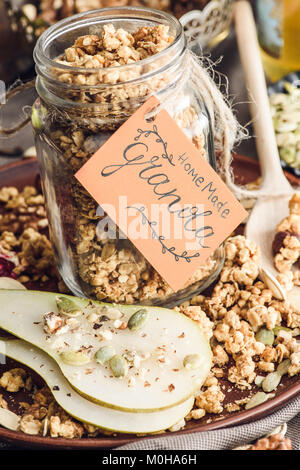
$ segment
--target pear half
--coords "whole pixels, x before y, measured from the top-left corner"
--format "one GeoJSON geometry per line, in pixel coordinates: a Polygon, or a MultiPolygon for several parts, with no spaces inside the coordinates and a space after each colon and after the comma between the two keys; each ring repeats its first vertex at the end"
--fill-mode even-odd
{"type": "Polygon", "coordinates": [[[46,354],[22,340],[5,340],[5,350],[7,356],[29,367],[36,372],[44,379],[51,391],[57,403],[70,415],[80,421],[94,425],[102,429],[122,433],[132,433],[136,434],[145,433],[151,433],[166,430],[183,419],[193,407],[194,400],[192,397],[180,404],[165,410],[149,413],[130,413],[112,409],[98,405],[84,398],[75,391],[72,388],[62,374],[54,361],[46,354]]]}
{"type": "MultiPolygon", "coordinates": [[[[173,310],[156,307],[142,307],[147,321],[139,322],[136,329],[131,316],[142,308],[135,306],[115,306],[69,296],[45,292],[13,290],[0,290],[0,327],[12,334],[38,347],[53,358],[70,384],[84,397],[104,406],[134,413],[139,412],[151,412],[171,407],[184,402],[198,390],[208,375],[211,365],[211,351],[207,340],[196,322],[173,310]],[[117,355],[125,356],[129,361],[127,374],[123,377],[115,377],[109,362],[102,364],[95,362],[95,353],[104,346],[111,346],[117,355]],[[66,299],[66,303],[75,302],[76,308],[66,316],[60,315],[65,323],[52,334],[44,332],[45,313],[54,312],[49,316],[58,314],[57,301],[58,296],[66,299]],[[184,362],[187,356],[197,356],[196,367],[185,367],[184,362]],[[80,363],[73,360],[73,351],[88,359],[80,363]],[[120,323],[129,324],[132,328],[119,329],[120,323]],[[70,314],[75,316],[70,321],[70,314]]],[[[55,323],[55,317],[49,323],[55,323]]]]}

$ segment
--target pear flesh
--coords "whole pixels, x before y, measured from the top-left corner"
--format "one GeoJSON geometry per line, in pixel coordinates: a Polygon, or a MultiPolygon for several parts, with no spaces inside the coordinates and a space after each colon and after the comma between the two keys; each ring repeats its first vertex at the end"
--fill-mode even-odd
{"type": "Polygon", "coordinates": [[[57,301],[58,294],[45,292],[13,290],[0,290],[0,328],[36,346],[53,358],[72,387],[86,398],[104,406],[131,412],[152,412],[174,406],[184,402],[198,391],[208,374],[211,367],[211,352],[209,344],[198,324],[184,315],[172,310],[156,307],[118,306],[66,296],[68,310],[65,315],[58,312],[57,301]],[[109,363],[101,364],[95,361],[95,353],[105,346],[113,347],[118,357],[123,355],[128,361],[128,372],[115,377],[109,363]],[[183,366],[185,357],[197,355],[198,359],[196,369],[183,366]],[[76,317],[71,317],[70,300],[76,303],[76,317]],[[63,318],[63,325],[56,329],[55,320],[63,318]],[[56,330],[52,333],[46,332],[48,327],[56,330]],[[130,329],[126,324],[133,324],[134,328],[130,329]],[[119,328],[121,324],[125,325],[124,329],[119,328]],[[79,358],[76,366],[76,353],[79,358]],[[78,309],[83,313],[78,316],[78,309]],[[67,360],[70,356],[73,361],[67,360]],[[45,320],[47,325],[45,333],[45,320]]]}
{"type": "Polygon", "coordinates": [[[147,413],[130,413],[112,409],[98,405],[84,398],[75,391],[69,384],[54,361],[46,354],[22,340],[5,340],[5,350],[7,356],[29,367],[36,372],[44,379],[51,391],[57,403],[69,414],[80,421],[93,425],[102,429],[122,433],[132,433],[136,434],[145,433],[151,433],[166,430],[183,419],[193,407],[194,400],[192,397],[180,404],[165,410],[147,413]]]}

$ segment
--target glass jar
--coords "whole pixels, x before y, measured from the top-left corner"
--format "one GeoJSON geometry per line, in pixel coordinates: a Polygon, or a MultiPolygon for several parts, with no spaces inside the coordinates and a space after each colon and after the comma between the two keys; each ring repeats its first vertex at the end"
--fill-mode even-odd
{"type": "Polygon", "coordinates": [[[154,93],[182,130],[199,149],[199,158],[205,158],[215,168],[215,158],[210,120],[200,90],[191,85],[190,72],[186,59],[186,42],[181,25],[176,18],[164,12],[143,8],[120,7],[111,9],[103,9],[76,15],[60,22],[48,29],[38,41],[34,53],[37,75],[36,87],[40,98],[35,102],[32,113],[37,152],[50,226],[50,235],[54,246],[59,270],[66,284],[74,294],[111,302],[173,305],[202,291],[217,277],[222,266],[224,255],[222,246],[197,270],[181,291],[174,292],[129,240],[117,233],[113,238],[107,228],[99,230],[99,223],[106,215],[73,175],[111,135],[126,120],[154,93]],[[53,60],[59,56],[80,36],[99,33],[106,23],[130,32],[145,26],[167,25],[174,41],[163,50],[138,62],[107,68],[94,68],[72,67],[53,60]]]}

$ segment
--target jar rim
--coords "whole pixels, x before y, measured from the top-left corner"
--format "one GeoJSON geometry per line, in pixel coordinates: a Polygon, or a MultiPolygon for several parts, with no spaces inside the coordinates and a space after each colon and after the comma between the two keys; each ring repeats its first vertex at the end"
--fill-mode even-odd
{"type": "MultiPolygon", "coordinates": [[[[108,7],[89,11],[77,14],[59,21],[46,30],[39,38],[34,49],[33,55],[36,65],[47,65],[63,71],[82,73],[97,73],[101,67],[94,68],[76,67],[62,64],[46,56],[44,52],[45,48],[53,41],[59,31],[61,35],[69,31],[69,27],[82,24],[82,26],[88,24],[89,20],[93,18],[98,20],[105,19],[109,20],[127,18],[131,20],[135,17],[138,19],[144,19],[149,21],[152,17],[148,14],[156,15],[157,20],[159,17],[167,23],[173,24],[176,34],[174,41],[163,50],[155,54],[137,62],[105,68],[106,72],[117,70],[122,71],[131,69],[139,65],[143,66],[148,64],[155,59],[159,59],[176,49],[184,37],[184,32],[183,27],[178,19],[169,13],[155,9],[143,7],[118,6],[120,7],[108,7]],[[107,14],[111,11],[111,15],[107,14]]],[[[182,46],[185,47],[185,39],[182,46]]]]}

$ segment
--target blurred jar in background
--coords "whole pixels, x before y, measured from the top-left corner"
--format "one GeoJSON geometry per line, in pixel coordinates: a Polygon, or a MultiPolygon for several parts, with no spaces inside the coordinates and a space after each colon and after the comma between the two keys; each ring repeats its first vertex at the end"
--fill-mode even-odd
{"type": "Polygon", "coordinates": [[[300,0],[256,0],[256,12],[258,36],[265,73],[271,81],[275,81],[292,71],[300,70],[300,0]]]}

